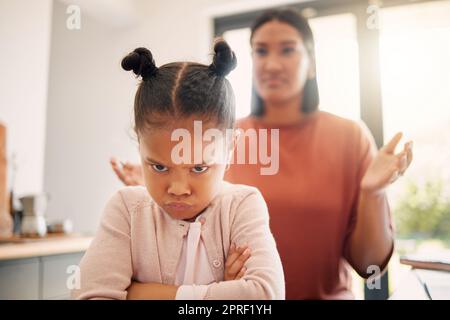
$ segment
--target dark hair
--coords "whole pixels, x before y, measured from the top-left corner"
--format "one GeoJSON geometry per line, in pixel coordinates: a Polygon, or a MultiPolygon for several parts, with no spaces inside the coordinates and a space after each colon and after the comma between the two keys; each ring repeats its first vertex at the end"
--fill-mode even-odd
{"type": "Polygon", "coordinates": [[[176,119],[197,115],[207,121],[216,121],[218,126],[222,128],[233,128],[235,120],[235,102],[232,88],[225,76],[236,67],[237,62],[235,54],[224,40],[219,40],[215,43],[213,60],[210,66],[191,62],[177,62],[166,64],[158,68],[155,63],[151,52],[145,48],[138,48],[123,58],[121,65],[123,69],[128,71],[132,70],[137,76],[141,76],[142,80],[136,92],[134,106],[135,130],[138,135],[145,129],[155,127],[163,127],[167,121],[167,116],[176,119]]]}
{"type": "MultiPolygon", "coordinates": [[[[251,34],[250,41],[252,40],[255,32],[258,29],[266,23],[273,21],[278,21],[286,23],[295,28],[299,33],[304,43],[308,53],[313,63],[315,63],[315,54],[313,34],[308,22],[297,10],[290,8],[285,8],[281,9],[274,9],[266,11],[259,16],[255,21],[251,29],[251,34]]],[[[303,98],[301,111],[305,113],[309,113],[317,110],[319,105],[319,95],[316,75],[312,78],[307,80],[303,89],[303,98]]],[[[253,86],[252,99],[251,114],[255,116],[261,116],[264,112],[264,104],[262,99],[253,86]]]]}

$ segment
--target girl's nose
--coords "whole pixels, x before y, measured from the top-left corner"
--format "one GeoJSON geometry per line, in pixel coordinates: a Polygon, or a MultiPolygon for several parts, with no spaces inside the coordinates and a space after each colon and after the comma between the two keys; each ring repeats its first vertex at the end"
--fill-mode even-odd
{"type": "Polygon", "coordinates": [[[191,195],[191,191],[188,183],[181,181],[175,181],[171,183],[168,189],[168,193],[173,196],[179,197],[180,196],[187,196],[191,195]]]}

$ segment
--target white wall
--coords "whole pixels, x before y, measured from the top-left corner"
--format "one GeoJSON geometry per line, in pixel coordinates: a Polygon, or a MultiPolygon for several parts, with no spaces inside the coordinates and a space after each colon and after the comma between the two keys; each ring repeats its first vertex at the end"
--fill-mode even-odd
{"type": "Polygon", "coordinates": [[[16,154],[17,172],[13,190],[18,194],[42,192],[43,179],[46,111],[47,97],[47,88],[50,45],[52,0],[31,1],[27,0],[0,0],[0,121],[7,125],[7,148],[10,161],[12,153],[16,154]]]}
{"type": "Polygon", "coordinates": [[[128,45],[122,45],[122,36],[116,34],[120,31],[95,21],[82,10],[80,30],[70,30],[66,28],[66,5],[55,0],[54,5],[47,121],[47,136],[45,158],[45,189],[51,196],[47,214],[49,221],[66,218],[73,220],[76,231],[94,232],[102,209],[107,199],[119,185],[112,173],[108,161],[111,155],[137,160],[129,135],[131,122],[131,112],[133,93],[135,86],[133,79],[130,75],[120,71],[120,58],[128,49],[128,45]]]}
{"type": "Polygon", "coordinates": [[[48,212],[48,220],[66,218],[73,219],[76,231],[95,232],[103,208],[110,195],[121,186],[109,166],[109,156],[116,155],[123,159],[138,161],[137,146],[130,137],[132,133],[132,107],[137,82],[131,73],[123,71],[120,67],[121,58],[136,47],[145,46],[152,49],[157,65],[178,60],[209,62],[211,57],[212,23],[211,15],[241,11],[242,7],[249,9],[269,5],[268,1],[191,0],[187,1],[165,0],[150,1],[142,0],[131,1],[138,15],[134,24],[121,25],[104,23],[105,16],[98,18],[99,7],[94,11],[83,10],[83,4],[88,2],[78,0],[82,10],[81,30],[68,30],[65,26],[67,1],[54,3],[47,123],[47,135],[45,159],[45,188],[52,196],[48,212]]]}

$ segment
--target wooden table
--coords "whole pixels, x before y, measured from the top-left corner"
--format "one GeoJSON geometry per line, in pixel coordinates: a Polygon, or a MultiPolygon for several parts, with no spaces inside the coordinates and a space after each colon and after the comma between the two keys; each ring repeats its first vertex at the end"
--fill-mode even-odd
{"type": "Polygon", "coordinates": [[[397,289],[389,299],[392,300],[450,300],[450,272],[444,271],[431,270],[412,268],[411,269],[408,274],[401,282],[397,289]]]}

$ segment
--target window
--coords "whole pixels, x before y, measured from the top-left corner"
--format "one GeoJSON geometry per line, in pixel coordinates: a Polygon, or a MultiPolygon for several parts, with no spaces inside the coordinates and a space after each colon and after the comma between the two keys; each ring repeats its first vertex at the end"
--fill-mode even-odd
{"type": "Polygon", "coordinates": [[[352,14],[348,13],[310,19],[310,24],[314,34],[316,50],[316,61],[318,83],[321,102],[320,103],[320,109],[344,117],[356,120],[360,119],[359,75],[359,58],[356,27],[356,17],[352,14]]]}
{"type": "Polygon", "coordinates": [[[385,140],[389,139],[398,131],[403,131],[406,138],[414,141],[414,160],[405,178],[398,180],[390,189],[389,196],[397,231],[397,252],[390,265],[392,286],[395,290],[397,282],[408,268],[398,263],[398,256],[407,253],[421,253],[431,256],[437,251],[440,255],[447,250],[450,257],[450,199],[450,60],[450,1],[433,2],[388,8],[380,10],[380,52],[384,134],[385,140]]]}
{"type": "Polygon", "coordinates": [[[227,76],[233,88],[236,99],[236,118],[238,119],[246,116],[250,114],[252,79],[252,67],[250,41],[250,28],[244,28],[238,29],[227,31],[223,34],[224,38],[235,52],[238,62],[236,69],[227,76]]]}

